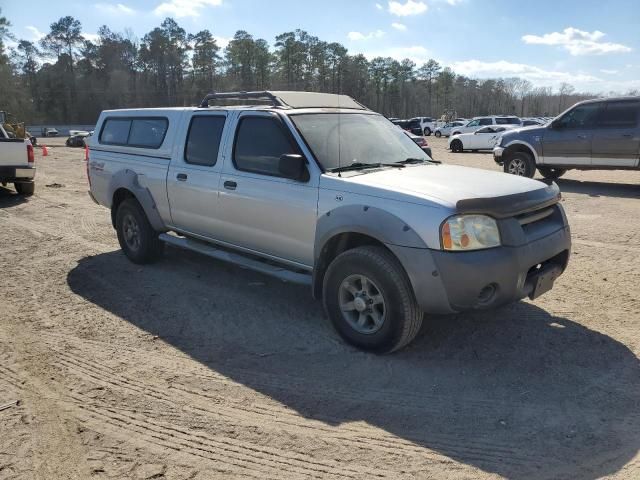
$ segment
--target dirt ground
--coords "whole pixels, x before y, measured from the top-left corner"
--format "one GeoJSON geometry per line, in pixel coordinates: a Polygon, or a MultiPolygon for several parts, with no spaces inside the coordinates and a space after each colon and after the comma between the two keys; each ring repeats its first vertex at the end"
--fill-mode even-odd
{"type": "MultiPolygon", "coordinates": [[[[197,255],[172,249],[160,263],[143,267],[130,264],[120,252],[107,210],[92,203],[88,197],[82,150],[63,147],[63,139],[55,139],[47,157],[38,156],[37,195],[26,200],[0,187],[0,405],[19,399],[20,404],[0,411],[0,479],[207,479],[218,478],[421,479],[640,478],[640,172],[572,172],[559,182],[574,236],[570,266],[552,291],[534,303],[526,301],[492,312],[428,318],[416,342],[395,355],[379,357],[357,351],[341,342],[306,288],[291,285],[197,255]]],[[[436,158],[452,163],[497,169],[489,154],[449,154],[444,139],[428,138],[436,158]]]]}

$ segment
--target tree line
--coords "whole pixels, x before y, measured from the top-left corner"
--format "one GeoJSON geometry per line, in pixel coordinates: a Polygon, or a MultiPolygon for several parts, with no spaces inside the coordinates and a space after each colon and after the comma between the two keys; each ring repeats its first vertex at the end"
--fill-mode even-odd
{"type": "Polygon", "coordinates": [[[564,84],[556,91],[548,87],[535,87],[527,80],[518,78],[474,79],[458,74],[433,59],[420,66],[408,59],[400,61],[387,57],[368,59],[362,54],[351,55],[341,43],[323,41],[301,29],[276,35],[273,47],[266,41],[240,29],[223,49],[209,29],[190,34],[172,18],[167,18],[157,27],[138,40],[130,30],[119,34],[102,25],[95,40],[84,38],[80,21],[68,15],[50,25],[50,31],[37,43],[12,36],[10,21],[0,15],[0,110],[7,110],[29,123],[94,123],[101,110],[114,108],[195,105],[207,93],[214,91],[255,90],[303,90],[347,94],[374,110],[389,116],[406,118],[418,115],[440,117],[444,111],[455,111],[458,116],[470,117],[487,114],[516,114],[522,116],[554,115],[576,102],[594,95],[575,92],[572,86],[564,84]],[[11,48],[5,46],[7,39],[16,45],[11,48]]]}

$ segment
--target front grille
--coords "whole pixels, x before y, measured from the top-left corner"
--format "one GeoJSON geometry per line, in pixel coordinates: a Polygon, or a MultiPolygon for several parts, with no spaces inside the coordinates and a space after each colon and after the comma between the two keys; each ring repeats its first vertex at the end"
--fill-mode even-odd
{"type": "Polygon", "coordinates": [[[517,221],[523,226],[531,224],[535,222],[541,221],[552,215],[554,212],[554,206],[526,213],[516,216],[517,221]]]}

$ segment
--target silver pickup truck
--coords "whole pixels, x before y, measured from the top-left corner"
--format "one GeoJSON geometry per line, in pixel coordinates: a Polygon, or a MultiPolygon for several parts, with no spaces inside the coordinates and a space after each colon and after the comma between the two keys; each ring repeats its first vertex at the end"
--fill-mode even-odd
{"type": "Polygon", "coordinates": [[[385,118],[346,96],[300,92],[242,92],[208,95],[199,107],[103,111],[91,140],[88,170],[91,198],[110,209],[112,221],[124,253],[132,262],[143,263],[158,259],[166,243],[228,261],[286,280],[310,285],[313,296],[322,299],[328,316],[341,336],[359,348],[380,353],[395,351],[410,342],[419,331],[424,313],[441,314],[496,307],[528,296],[533,299],[549,290],[568,264],[571,235],[556,186],[496,172],[436,164],[411,139],[385,118]],[[245,106],[210,105],[242,102],[245,106]]]}
{"type": "Polygon", "coordinates": [[[18,193],[26,196],[33,195],[35,188],[35,184],[34,180],[36,171],[34,159],[34,151],[30,140],[11,138],[0,124],[0,184],[5,186],[9,183],[13,183],[18,193]]]}

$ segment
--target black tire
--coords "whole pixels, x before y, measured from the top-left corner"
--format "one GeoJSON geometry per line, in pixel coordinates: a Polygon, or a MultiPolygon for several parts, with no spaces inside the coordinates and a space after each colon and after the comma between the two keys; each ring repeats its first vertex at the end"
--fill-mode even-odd
{"type": "Polygon", "coordinates": [[[566,169],[547,167],[538,167],[538,170],[543,177],[550,180],[555,180],[559,178],[565,174],[567,170],[566,169]]]}
{"type": "Polygon", "coordinates": [[[461,140],[457,139],[456,139],[451,142],[451,143],[450,147],[452,152],[457,153],[462,153],[464,149],[461,140]]]}
{"type": "Polygon", "coordinates": [[[440,138],[442,135],[443,134],[439,131],[436,131],[434,134],[436,138],[440,138]]]}
{"type": "Polygon", "coordinates": [[[424,134],[424,136],[430,136],[432,132],[430,128],[428,127],[426,128],[425,128],[423,132],[424,134]]]}
{"type": "MultiPolygon", "coordinates": [[[[365,246],[345,251],[335,258],[328,268],[323,281],[323,299],[325,309],[334,327],[344,340],[360,349],[380,354],[393,352],[402,348],[415,338],[422,324],[423,314],[417,303],[407,275],[397,259],[384,248],[375,246],[365,246]],[[363,276],[367,278],[372,291],[377,292],[370,297],[364,294],[364,305],[369,305],[367,309],[374,308],[368,304],[373,302],[372,298],[382,297],[383,312],[377,311],[382,320],[376,330],[366,334],[357,330],[348,319],[350,314],[363,315],[369,320],[374,321],[366,312],[356,311],[356,307],[343,313],[341,306],[342,296],[347,291],[344,287],[351,278],[363,276]]],[[[367,290],[363,284],[361,294],[367,290]]],[[[353,294],[354,301],[359,294],[353,294]]]]}
{"type": "Polygon", "coordinates": [[[71,144],[71,140],[69,139],[67,139],[65,143],[67,147],[71,147],[72,146],[71,144]]]}
{"type": "Polygon", "coordinates": [[[504,172],[524,177],[533,178],[536,169],[536,165],[532,155],[526,152],[515,152],[506,159],[504,163],[504,172]]]}
{"type": "Polygon", "coordinates": [[[16,182],[15,181],[14,186],[18,194],[25,196],[31,196],[34,194],[35,190],[35,182],[16,182]]]}
{"type": "Polygon", "coordinates": [[[133,263],[140,264],[152,263],[158,259],[162,254],[164,250],[164,244],[158,237],[158,233],[152,227],[148,220],[144,211],[140,205],[135,199],[130,198],[123,201],[118,207],[116,214],[116,228],[118,240],[122,249],[125,254],[133,263]]]}

